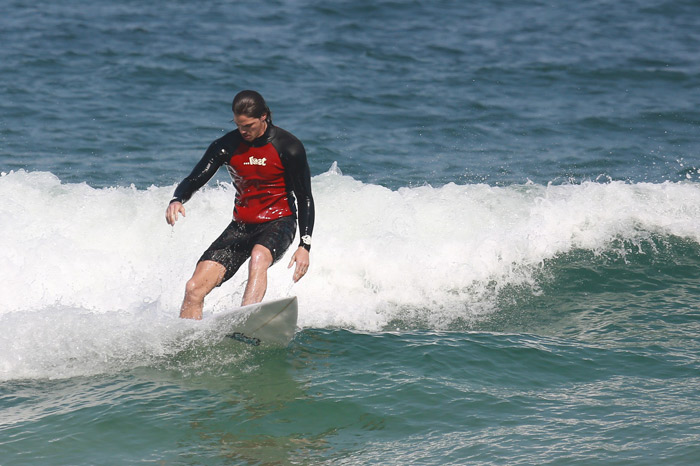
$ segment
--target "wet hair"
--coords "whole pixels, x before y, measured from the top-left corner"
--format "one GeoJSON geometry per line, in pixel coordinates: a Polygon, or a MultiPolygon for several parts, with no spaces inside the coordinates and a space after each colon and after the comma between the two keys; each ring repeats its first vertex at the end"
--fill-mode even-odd
{"type": "Polygon", "coordinates": [[[232,104],[232,108],[234,115],[243,115],[252,118],[260,118],[267,113],[266,121],[268,124],[272,124],[272,114],[262,95],[255,91],[251,90],[245,90],[238,93],[234,98],[232,104]]]}

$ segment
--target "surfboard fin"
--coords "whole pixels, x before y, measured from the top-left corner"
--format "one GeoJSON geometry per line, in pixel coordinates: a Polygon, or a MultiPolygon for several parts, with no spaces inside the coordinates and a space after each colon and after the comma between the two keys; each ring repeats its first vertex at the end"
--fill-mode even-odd
{"type": "Polygon", "coordinates": [[[261,340],[257,338],[253,337],[249,337],[241,332],[234,332],[233,334],[225,335],[228,337],[241,342],[254,346],[260,346],[261,340]]]}

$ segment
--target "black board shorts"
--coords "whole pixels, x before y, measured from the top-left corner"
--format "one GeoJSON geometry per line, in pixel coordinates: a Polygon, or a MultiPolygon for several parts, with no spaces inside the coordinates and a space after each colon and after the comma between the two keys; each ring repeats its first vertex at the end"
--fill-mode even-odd
{"type": "Polygon", "coordinates": [[[232,221],[224,231],[209,247],[202,255],[198,262],[209,260],[214,261],[224,266],[226,270],[222,283],[230,279],[250,256],[253,248],[257,244],[264,246],[272,253],[273,263],[277,262],[285,253],[293,241],[296,231],[296,216],[288,216],[268,222],[257,224],[248,224],[232,221]]]}

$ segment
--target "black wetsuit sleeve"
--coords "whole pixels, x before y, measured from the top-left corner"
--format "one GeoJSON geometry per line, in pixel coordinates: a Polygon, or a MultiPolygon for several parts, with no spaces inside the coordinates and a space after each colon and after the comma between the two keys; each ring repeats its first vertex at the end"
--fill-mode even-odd
{"type": "Polygon", "coordinates": [[[226,160],[229,152],[220,139],[213,142],[209,147],[202,158],[197,164],[192,171],[176,188],[171,202],[177,201],[184,203],[188,201],[195,192],[207,183],[226,160]]]}
{"type": "Polygon", "coordinates": [[[297,201],[298,209],[298,221],[300,234],[300,246],[305,247],[308,251],[311,247],[304,243],[301,238],[305,236],[312,237],[315,218],[315,207],[311,188],[310,171],[305,150],[303,144],[299,141],[295,139],[287,144],[284,144],[285,148],[281,153],[285,156],[283,160],[285,168],[285,175],[286,181],[293,191],[297,201]]]}

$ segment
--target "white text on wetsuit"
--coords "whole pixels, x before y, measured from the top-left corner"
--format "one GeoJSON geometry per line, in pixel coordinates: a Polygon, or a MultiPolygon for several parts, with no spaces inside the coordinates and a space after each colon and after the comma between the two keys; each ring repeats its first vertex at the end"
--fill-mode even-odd
{"type": "Polygon", "coordinates": [[[259,159],[252,156],[250,156],[248,162],[244,162],[244,165],[253,165],[266,166],[266,158],[261,158],[259,159]]]}

